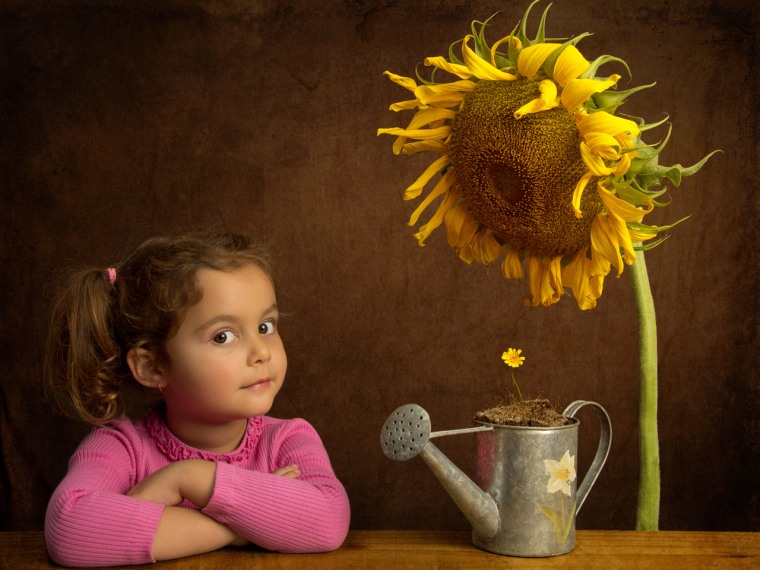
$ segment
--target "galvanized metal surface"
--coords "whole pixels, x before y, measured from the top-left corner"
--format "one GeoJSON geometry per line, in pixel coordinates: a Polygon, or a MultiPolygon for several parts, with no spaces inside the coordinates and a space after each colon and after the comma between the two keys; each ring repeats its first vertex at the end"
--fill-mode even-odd
{"type": "Polygon", "coordinates": [[[526,557],[543,557],[560,555],[571,551],[575,544],[575,518],[606,461],[611,441],[611,424],[605,409],[595,402],[578,400],[569,405],[562,414],[574,420],[566,426],[546,428],[495,425],[482,423],[479,427],[431,433],[429,413],[415,403],[401,406],[390,415],[381,432],[381,445],[386,455],[395,460],[406,460],[419,454],[441,483],[473,527],[472,540],[476,547],[499,554],[526,557]],[[429,438],[478,431],[477,472],[478,485],[453,464],[430,440],[429,438]],[[579,488],[574,468],[577,457],[579,421],[573,416],[586,405],[595,410],[599,419],[600,437],[594,460],[579,488]],[[572,473],[564,467],[553,475],[546,461],[559,463],[566,454],[572,461],[572,473]],[[567,483],[549,486],[552,477],[567,483]]]}

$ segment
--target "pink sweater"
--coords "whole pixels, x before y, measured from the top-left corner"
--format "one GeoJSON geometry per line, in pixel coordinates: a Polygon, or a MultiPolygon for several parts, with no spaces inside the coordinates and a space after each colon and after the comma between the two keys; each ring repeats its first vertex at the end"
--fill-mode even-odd
{"type": "MultiPolygon", "coordinates": [[[[51,497],[46,514],[45,533],[49,553],[57,563],[73,566],[93,566],[153,563],[152,543],[164,506],[127,496],[127,492],[140,481],[171,462],[187,459],[206,459],[217,463],[215,486],[211,499],[202,512],[231,528],[254,543],[266,549],[288,552],[313,552],[333,550],[341,545],[347,533],[350,515],[348,498],[343,487],[334,475],[326,452],[316,431],[304,420],[280,420],[264,416],[252,418],[240,446],[230,453],[211,453],[191,448],[174,437],[160,418],[154,414],[138,420],[120,419],[107,428],[95,428],[80,445],[70,460],[68,473],[51,497]],[[297,480],[271,474],[273,470],[296,463],[302,474],[297,480]]],[[[186,500],[181,506],[197,508],[186,500]]]]}

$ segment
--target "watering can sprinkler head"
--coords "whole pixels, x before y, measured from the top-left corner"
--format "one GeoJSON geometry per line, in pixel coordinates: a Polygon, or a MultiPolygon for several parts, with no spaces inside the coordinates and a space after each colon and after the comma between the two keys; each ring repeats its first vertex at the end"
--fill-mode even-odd
{"type": "Polygon", "coordinates": [[[398,461],[404,461],[412,458],[419,454],[428,442],[431,432],[431,424],[429,414],[420,406],[416,404],[406,404],[396,409],[388,418],[383,426],[380,437],[382,450],[388,458],[398,461]]]}
{"type": "Polygon", "coordinates": [[[431,424],[430,417],[427,411],[417,404],[411,403],[399,407],[388,417],[381,431],[381,447],[388,458],[399,461],[403,461],[413,458],[427,448],[429,439],[445,436],[493,430],[493,426],[487,426],[431,432],[431,424]]]}

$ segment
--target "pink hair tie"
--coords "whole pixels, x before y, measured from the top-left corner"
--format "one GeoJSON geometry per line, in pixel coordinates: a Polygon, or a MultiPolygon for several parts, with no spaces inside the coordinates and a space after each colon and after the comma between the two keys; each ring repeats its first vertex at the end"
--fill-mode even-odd
{"type": "Polygon", "coordinates": [[[116,278],[117,272],[116,274],[116,270],[114,267],[110,267],[106,270],[107,272],[108,280],[111,285],[114,285],[116,278]]]}

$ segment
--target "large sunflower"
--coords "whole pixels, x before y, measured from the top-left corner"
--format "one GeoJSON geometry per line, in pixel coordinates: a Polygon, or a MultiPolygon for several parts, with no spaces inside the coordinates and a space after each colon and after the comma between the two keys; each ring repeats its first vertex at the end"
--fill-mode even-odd
{"type": "Polygon", "coordinates": [[[648,226],[642,222],[662,194],[665,177],[677,186],[682,178],[697,171],[707,158],[691,168],[660,166],[657,158],[667,139],[656,148],[641,141],[641,133],[665,122],[649,125],[640,119],[615,116],[615,111],[630,95],[649,86],[613,92],[621,75],[595,76],[601,65],[616,61],[627,69],[625,62],[613,56],[602,56],[590,63],[575,46],[587,33],[562,42],[545,40],[546,8],[533,41],[526,37],[526,22],[533,2],[511,34],[489,46],[484,35],[488,22],[472,22],[472,33],[451,45],[448,59],[440,56],[426,58],[423,63],[434,68],[428,81],[384,72],[392,81],[412,92],[415,98],[390,105],[392,111],[417,110],[406,128],[380,128],[377,133],[395,135],[394,154],[413,154],[430,150],[440,155],[404,193],[407,200],[419,198],[429,184],[433,186],[410,217],[409,225],[417,225],[423,212],[437,201],[437,208],[415,234],[420,246],[439,225],[445,224],[448,241],[464,262],[490,265],[501,257],[501,273],[508,279],[528,278],[531,293],[525,304],[548,306],[558,301],[567,286],[571,289],[581,309],[593,309],[602,293],[603,280],[614,265],[618,276],[635,260],[637,247],[645,249],[661,242],[640,245],[673,226],[648,226]],[[437,82],[434,74],[439,70],[459,78],[447,83],[437,82]],[[454,55],[454,47],[461,43],[461,60],[454,55]]]}

